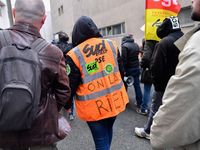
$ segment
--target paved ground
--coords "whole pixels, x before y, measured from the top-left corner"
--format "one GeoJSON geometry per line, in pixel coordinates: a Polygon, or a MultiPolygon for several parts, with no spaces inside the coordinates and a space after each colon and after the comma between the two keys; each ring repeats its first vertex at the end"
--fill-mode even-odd
{"type": "MultiPolygon", "coordinates": [[[[118,115],[114,125],[114,131],[112,143],[110,150],[152,150],[150,144],[149,140],[139,138],[135,135],[134,130],[135,127],[143,127],[143,126],[146,122],[148,118],[147,116],[144,116],[136,113],[135,108],[136,110],[136,106],[134,105],[135,101],[135,94],[133,86],[128,89],[128,93],[130,101],[130,102],[127,106],[126,110],[118,115]]],[[[69,134],[66,138],[58,143],[58,146],[59,150],[95,150],[95,149],[91,133],[85,121],[80,120],[76,115],[76,112],[75,115],[75,120],[70,122],[73,127],[72,131],[69,134]]],[[[61,112],[68,118],[68,114],[64,111],[61,112]]],[[[143,88],[143,84],[141,84],[142,90],[143,88]]]]}

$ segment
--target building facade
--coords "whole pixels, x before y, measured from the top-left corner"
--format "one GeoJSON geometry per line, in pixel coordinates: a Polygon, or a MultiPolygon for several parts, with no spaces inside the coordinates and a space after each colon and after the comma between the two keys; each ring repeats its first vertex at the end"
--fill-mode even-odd
{"type": "MultiPolygon", "coordinates": [[[[58,35],[57,35],[60,31],[64,31],[69,35],[71,40],[73,26],[76,21],[80,16],[85,15],[91,17],[97,26],[100,30],[102,35],[106,38],[108,38],[117,42],[119,49],[121,49],[121,41],[122,37],[126,34],[133,34],[136,43],[141,44],[144,37],[144,31],[141,30],[141,28],[145,23],[145,0],[86,0],[61,0],[57,1],[53,0],[50,0],[53,31],[55,40],[58,40],[58,35]]],[[[181,0],[177,0],[181,5],[180,18],[181,26],[183,31],[186,32],[198,24],[190,19],[191,7],[191,1],[181,0]]]]}

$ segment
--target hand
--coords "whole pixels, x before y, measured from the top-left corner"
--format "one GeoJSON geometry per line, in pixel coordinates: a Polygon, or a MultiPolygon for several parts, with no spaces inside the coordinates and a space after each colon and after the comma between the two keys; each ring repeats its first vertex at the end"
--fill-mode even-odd
{"type": "Polygon", "coordinates": [[[68,113],[72,113],[71,109],[65,109],[68,113]]]}

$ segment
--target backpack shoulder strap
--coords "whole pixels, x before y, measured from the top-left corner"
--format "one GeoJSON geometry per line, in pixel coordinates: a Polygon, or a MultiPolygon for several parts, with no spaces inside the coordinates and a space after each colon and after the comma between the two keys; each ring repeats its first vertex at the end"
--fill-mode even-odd
{"type": "Polygon", "coordinates": [[[45,47],[49,44],[46,40],[42,38],[39,38],[34,42],[33,43],[31,46],[31,50],[32,49],[38,53],[45,47]]]}
{"type": "Polygon", "coordinates": [[[0,30],[0,43],[2,47],[4,47],[12,44],[13,42],[10,35],[9,30],[0,30]]]}

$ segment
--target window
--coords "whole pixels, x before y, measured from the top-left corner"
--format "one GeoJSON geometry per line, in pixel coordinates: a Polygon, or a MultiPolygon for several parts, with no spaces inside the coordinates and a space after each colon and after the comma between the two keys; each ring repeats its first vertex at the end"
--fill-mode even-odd
{"type": "Polygon", "coordinates": [[[99,29],[100,32],[102,36],[110,36],[117,35],[125,33],[125,23],[122,23],[115,25],[102,28],[99,29]]]}
{"type": "Polygon", "coordinates": [[[122,33],[125,33],[125,23],[122,23],[122,33]]]}
{"type": "Polygon", "coordinates": [[[61,11],[59,7],[58,11],[59,13],[59,17],[61,15],[61,11]]]}
{"type": "Polygon", "coordinates": [[[113,35],[121,34],[121,25],[116,25],[114,26],[113,27],[113,35]]]}
{"type": "Polygon", "coordinates": [[[0,17],[2,17],[1,9],[1,5],[0,8],[0,17]]]}
{"type": "Polygon", "coordinates": [[[59,16],[63,14],[64,13],[63,8],[63,4],[62,6],[58,8],[58,10],[59,16]]]}
{"type": "Polygon", "coordinates": [[[191,7],[184,7],[186,8],[182,8],[179,13],[178,16],[180,24],[181,27],[190,26],[194,25],[194,22],[191,18],[191,11],[192,13],[191,7]]]}
{"type": "Polygon", "coordinates": [[[107,27],[107,35],[112,35],[112,32],[111,27],[107,27]]]}
{"type": "Polygon", "coordinates": [[[63,14],[63,4],[61,7],[61,14],[63,14]]]}
{"type": "Polygon", "coordinates": [[[101,30],[102,36],[106,36],[106,28],[104,28],[101,30]]]}

